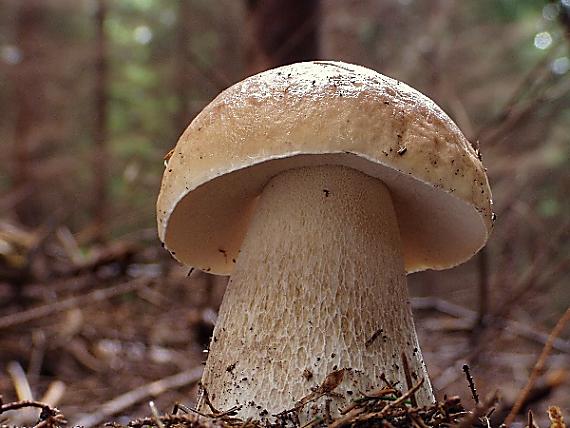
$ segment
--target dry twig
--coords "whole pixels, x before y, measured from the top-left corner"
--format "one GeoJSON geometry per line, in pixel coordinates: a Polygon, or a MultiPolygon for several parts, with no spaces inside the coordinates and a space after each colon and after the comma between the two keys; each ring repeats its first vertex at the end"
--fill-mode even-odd
{"type": "Polygon", "coordinates": [[[130,292],[150,284],[153,280],[146,278],[140,278],[118,285],[104,289],[100,289],[84,295],[76,296],[38,307],[0,317],[0,330],[3,329],[28,322],[70,309],[75,307],[82,306],[109,299],[109,298],[130,292]]]}
{"type": "Polygon", "coordinates": [[[57,408],[53,408],[42,402],[27,400],[13,402],[0,405],[0,415],[6,412],[30,408],[37,408],[42,410],[39,417],[39,422],[32,428],[55,428],[68,424],[61,412],[57,408]]]}
{"type": "Polygon", "coordinates": [[[469,388],[471,392],[473,400],[475,401],[475,404],[479,404],[479,398],[475,385],[473,378],[470,372],[470,369],[468,364],[464,364],[463,366],[463,370],[466,376],[466,378],[468,382],[469,388]]]}
{"type": "MultiPolygon", "coordinates": [[[[476,312],[472,310],[436,297],[416,297],[411,299],[413,309],[430,310],[437,311],[450,316],[464,320],[466,324],[472,325],[477,316],[476,312]]],[[[549,341],[549,335],[532,328],[527,325],[520,322],[498,317],[494,318],[495,326],[504,328],[511,333],[543,345],[549,341]]],[[[570,342],[559,338],[554,338],[552,345],[555,350],[570,354],[570,342]]]]}
{"type": "Polygon", "coordinates": [[[494,394],[482,403],[476,406],[476,408],[470,413],[468,417],[464,418],[457,426],[457,428],[469,428],[475,425],[476,422],[481,418],[487,416],[488,412],[497,401],[498,396],[496,391],[494,394]]]}
{"type": "Polygon", "coordinates": [[[194,383],[199,381],[202,375],[203,368],[199,367],[184,371],[175,375],[152,382],[130,391],[115,398],[101,405],[98,411],[84,416],[73,425],[79,425],[85,428],[89,428],[101,423],[107,418],[120,412],[150,397],[157,396],[168,390],[180,388],[194,383]]]}
{"type": "Polygon", "coordinates": [[[562,331],[565,325],[570,319],[570,309],[569,307],[556,324],[549,336],[549,339],[545,345],[537,361],[525,386],[521,391],[518,396],[513,407],[505,420],[505,425],[510,426],[515,418],[522,408],[527,396],[538,378],[541,374],[548,356],[552,350],[554,339],[558,337],[562,331]]]}

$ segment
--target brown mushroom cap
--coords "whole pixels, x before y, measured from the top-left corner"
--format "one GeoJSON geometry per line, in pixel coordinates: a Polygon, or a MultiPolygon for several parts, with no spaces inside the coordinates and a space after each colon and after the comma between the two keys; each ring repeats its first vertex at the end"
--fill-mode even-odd
{"type": "Polygon", "coordinates": [[[180,138],[166,167],[157,204],[159,238],[178,260],[186,264],[219,274],[230,274],[236,259],[258,196],[270,178],[287,169],[313,165],[334,164],[351,167],[383,181],[391,191],[399,223],[406,271],[411,272],[427,269],[446,269],[468,260],[485,244],[492,227],[491,193],[484,169],[475,152],[456,125],[432,100],[405,84],[363,67],[339,62],[315,61],[284,66],[249,77],[224,91],[198,114],[180,138]]]}

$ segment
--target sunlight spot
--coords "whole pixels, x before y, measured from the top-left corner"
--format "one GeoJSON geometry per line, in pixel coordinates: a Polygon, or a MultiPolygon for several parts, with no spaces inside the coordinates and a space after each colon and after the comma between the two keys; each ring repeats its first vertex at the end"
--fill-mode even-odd
{"type": "Polygon", "coordinates": [[[560,9],[560,8],[559,4],[554,3],[550,3],[546,5],[545,5],[542,10],[542,15],[544,19],[551,21],[553,21],[557,19],[560,9]]]}
{"type": "Polygon", "coordinates": [[[145,25],[141,25],[141,26],[136,27],[134,31],[134,38],[137,43],[145,45],[149,43],[152,40],[153,34],[149,27],[145,25]]]}
{"type": "Polygon", "coordinates": [[[536,48],[544,50],[550,47],[552,43],[552,37],[550,33],[545,31],[546,32],[541,32],[536,34],[534,40],[534,45],[536,48]]]}
{"type": "Polygon", "coordinates": [[[20,63],[22,59],[22,55],[20,50],[18,47],[11,45],[6,45],[1,48],[0,53],[1,58],[7,63],[13,65],[20,63]]]}
{"type": "Polygon", "coordinates": [[[551,64],[551,69],[553,73],[558,75],[562,75],[566,73],[570,70],[570,60],[568,57],[564,56],[562,57],[556,58],[551,64]]]}

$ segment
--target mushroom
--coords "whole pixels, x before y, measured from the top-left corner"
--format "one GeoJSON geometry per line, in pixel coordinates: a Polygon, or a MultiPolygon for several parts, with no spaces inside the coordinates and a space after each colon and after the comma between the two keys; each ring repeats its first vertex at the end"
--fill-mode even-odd
{"type": "Polygon", "coordinates": [[[159,237],[177,260],[211,273],[231,275],[215,327],[202,381],[214,406],[224,410],[239,404],[241,417],[267,418],[294,406],[332,373],[340,374],[334,392],[307,405],[300,411],[302,420],[328,405],[335,414],[357,394],[383,385],[381,375],[401,389],[407,388],[403,357],[409,362],[409,379],[420,386],[414,395],[419,405],[427,405],[435,401],[416,335],[406,283],[406,272],[450,268],[471,258],[485,243],[492,228],[491,194],[485,171],[475,151],[452,120],[430,99],[403,83],[363,67],[340,62],[316,61],[284,66],[249,77],[226,90],[201,111],[184,132],[167,163],[157,204],[159,237]]]}

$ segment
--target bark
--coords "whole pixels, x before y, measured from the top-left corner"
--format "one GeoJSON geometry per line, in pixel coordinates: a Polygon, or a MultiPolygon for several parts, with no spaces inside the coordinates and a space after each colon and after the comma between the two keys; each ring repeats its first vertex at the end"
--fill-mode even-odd
{"type": "Polygon", "coordinates": [[[249,39],[247,43],[247,73],[252,74],[270,68],[291,63],[319,59],[319,40],[320,0],[291,0],[286,2],[279,0],[247,0],[247,21],[249,29],[249,39]]]}
{"type": "Polygon", "coordinates": [[[34,190],[33,150],[35,134],[34,129],[40,119],[40,106],[44,100],[43,98],[38,60],[39,44],[42,36],[43,6],[40,0],[31,0],[18,3],[19,9],[17,14],[16,35],[16,44],[21,54],[21,62],[14,66],[12,78],[14,87],[15,103],[16,110],[14,144],[12,155],[13,159],[12,179],[14,187],[19,195],[19,201],[15,208],[16,215],[21,223],[28,226],[37,226],[41,221],[41,214],[34,190]]]}
{"type": "Polygon", "coordinates": [[[560,7],[561,7],[559,18],[563,28],[563,31],[568,41],[570,42],[570,5],[566,5],[562,3],[561,3],[560,7]]]}
{"type": "Polygon", "coordinates": [[[105,225],[108,208],[107,180],[108,168],[107,127],[107,83],[108,73],[106,37],[104,25],[107,11],[106,0],[98,0],[95,18],[95,28],[96,32],[95,43],[95,87],[94,96],[95,100],[94,143],[93,172],[94,181],[93,209],[95,232],[94,236],[96,240],[102,240],[105,233],[105,225]]]}

